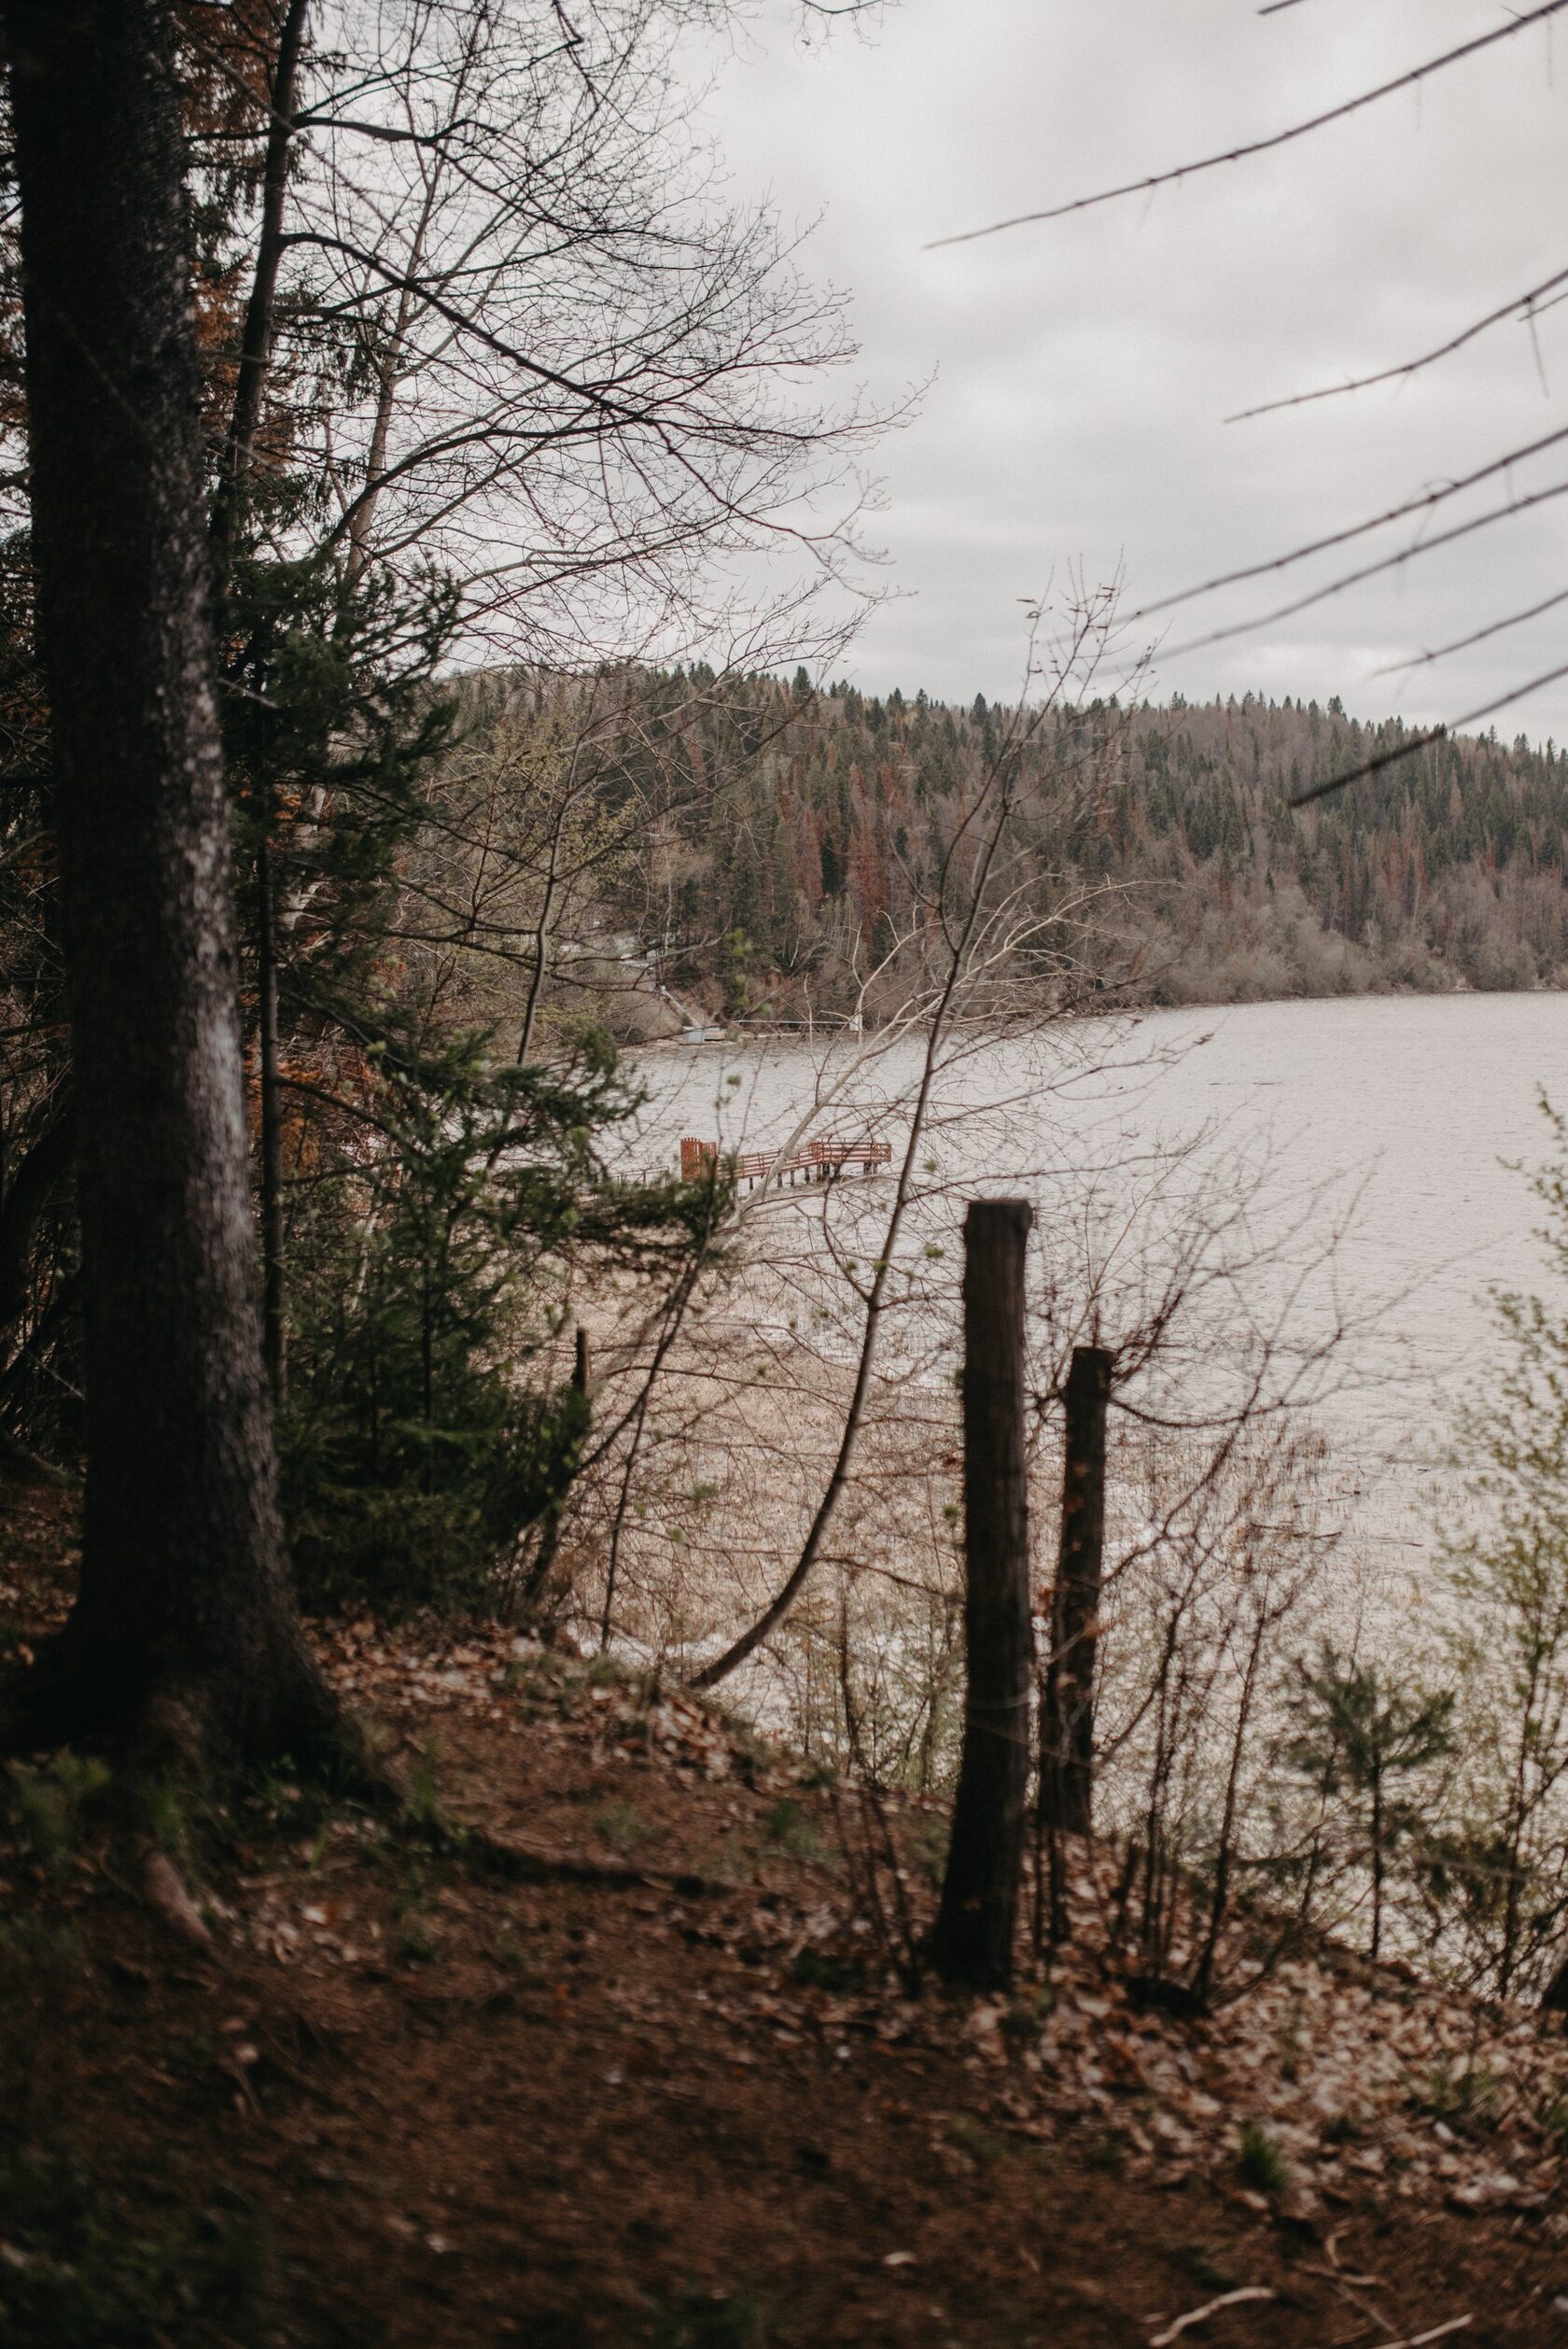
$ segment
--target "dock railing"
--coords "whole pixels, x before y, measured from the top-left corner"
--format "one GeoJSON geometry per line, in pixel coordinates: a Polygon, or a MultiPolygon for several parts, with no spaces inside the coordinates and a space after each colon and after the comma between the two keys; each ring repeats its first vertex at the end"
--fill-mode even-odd
{"type": "MultiPolygon", "coordinates": [[[[811,1140],[793,1152],[756,1151],[737,1154],[727,1162],[735,1181],[749,1189],[758,1185],[831,1181],[837,1174],[855,1168],[870,1174],[890,1164],[891,1145],[884,1140],[824,1137],[811,1140]]],[[[720,1158],[718,1144],[683,1136],[679,1145],[681,1180],[689,1182],[702,1181],[718,1166],[720,1158]]]]}

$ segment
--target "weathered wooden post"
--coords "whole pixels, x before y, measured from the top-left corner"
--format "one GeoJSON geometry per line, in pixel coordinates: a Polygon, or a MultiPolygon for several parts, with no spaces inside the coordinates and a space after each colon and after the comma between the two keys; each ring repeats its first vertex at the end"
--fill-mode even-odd
{"type": "Polygon", "coordinates": [[[1094,1690],[1103,1550],[1106,1428],[1113,1356],[1103,1347],[1084,1346],[1073,1349],[1065,1399],[1064,1480],[1058,1566],[1052,1612],[1051,1646],[1042,1706],[1040,1800],[1043,1824],[1051,1829],[1087,1836],[1092,1828],[1094,1690]]]}
{"type": "Polygon", "coordinates": [[[1033,1214],[1027,1201],[995,1201],[972,1203],[965,1224],[963,1419],[964,1438],[967,1681],[963,1748],[942,1900],[931,1944],[931,1963],[948,1983],[977,1989],[1004,1987],[1011,1978],[1029,1763],[1029,1711],[1033,1656],[1025,1450],[1024,1309],[1025,1249],[1033,1214]]]}

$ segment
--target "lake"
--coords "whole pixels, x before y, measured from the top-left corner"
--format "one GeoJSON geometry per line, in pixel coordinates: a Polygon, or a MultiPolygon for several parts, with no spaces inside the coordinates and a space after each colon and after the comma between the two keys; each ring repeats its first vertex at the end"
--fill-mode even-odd
{"type": "MultiPolygon", "coordinates": [[[[1336,1445],[1382,1494],[1379,1531],[1421,1504],[1416,1465],[1440,1443],[1452,1393],[1479,1376],[1497,1347],[1487,1288],[1544,1286],[1534,1197],[1507,1161],[1538,1162],[1549,1141],[1536,1101],[1542,1087],[1568,1104],[1568,1000],[1548,994],[1348,998],[1160,1013],[1124,1022],[1081,1021],[998,1044],[965,1040],[937,1082],[916,1235],[957,1237],[965,1194],[1023,1190],[1035,1199],[1042,1253],[1099,1264],[1141,1216],[1170,1238],[1197,1217],[1223,1220],[1227,1194],[1249,1231],[1249,1306],[1266,1315],[1290,1308],[1303,1330],[1321,1329],[1339,1311],[1357,1324],[1341,1350],[1341,1374],[1318,1402],[1336,1445]],[[1317,1246],[1343,1227],[1331,1256],[1317,1246]]],[[[776,1147],[788,1133],[887,1133],[898,1157],[921,1048],[911,1038],[884,1048],[873,1039],[829,1048],[792,1041],[652,1050],[637,1060],[650,1097],[628,1156],[643,1164],[672,1158],[681,1133],[719,1139],[726,1149],[776,1147]]],[[[886,1179],[856,1190],[861,1217],[891,1191],[886,1179]]],[[[799,1220],[800,1199],[789,1195],[762,1214],[799,1220]]]]}

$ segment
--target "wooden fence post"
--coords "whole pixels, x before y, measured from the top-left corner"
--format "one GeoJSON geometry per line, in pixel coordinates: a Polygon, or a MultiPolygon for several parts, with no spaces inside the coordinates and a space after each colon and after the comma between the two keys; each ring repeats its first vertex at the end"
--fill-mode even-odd
{"type": "Polygon", "coordinates": [[[1011,1979],[1029,1764],[1029,1712],[1033,1656],[1025,1448],[1024,1311],[1025,1250],[1033,1213],[1026,1201],[972,1203],[965,1223],[963,1418],[964,1435],[967,1676],[963,1748],[942,1900],[931,1944],[931,1962],[948,1983],[976,1989],[1005,1987],[1011,1979]]]}
{"type": "Polygon", "coordinates": [[[1051,1647],[1042,1704],[1040,1800],[1043,1824],[1051,1829],[1086,1836],[1092,1831],[1094,1686],[1103,1551],[1106,1426],[1113,1357],[1107,1348],[1085,1346],[1073,1349],[1066,1394],[1063,1495],[1058,1568],[1052,1611],[1051,1647]]]}

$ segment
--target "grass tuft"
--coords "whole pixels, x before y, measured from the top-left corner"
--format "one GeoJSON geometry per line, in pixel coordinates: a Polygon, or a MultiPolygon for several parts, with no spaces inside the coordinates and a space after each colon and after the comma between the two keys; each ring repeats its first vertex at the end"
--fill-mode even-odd
{"type": "Polygon", "coordinates": [[[593,1813],[593,1824],[601,1840],[621,1856],[629,1857],[659,1837],[661,1831],[657,1825],[646,1819],[634,1804],[627,1800],[618,1798],[600,1804],[593,1813]]]}
{"type": "Polygon", "coordinates": [[[1496,2077],[1485,2065],[1468,2063],[1456,2070],[1442,2062],[1434,2072],[1422,2103],[1431,2115],[1470,2134],[1483,2133],[1495,2126],[1502,2105],[1502,2089],[1496,2077]]]}
{"type": "Polygon", "coordinates": [[[758,2306],[749,2292],[712,2293],[691,2287],[655,2314],[651,2336],[653,2349],[763,2349],[765,2335],[758,2306]]]}
{"type": "Polygon", "coordinates": [[[109,1785],[109,1773],[100,1761],[63,1751],[40,1766],[16,1765],[11,1774],[12,1803],[22,1841],[31,1857],[51,1875],[60,1873],[79,1848],[87,1817],[96,1797],[109,1785]]]}
{"type": "Polygon", "coordinates": [[[797,1860],[805,1863],[819,1863],[824,1858],[824,1846],[814,1822],[797,1801],[787,1797],[773,1806],[765,1815],[763,1823],[764,1833],[770,1841],[797,1860]]]}
{"type": "Polygon", "coordinates": [[[1244,2183],[1260,2192],[1274,2194],[1283,2189],[1289,2178],[1289,2167],[1278,2140],[1258,2122],[1250,2120],[1242,2127],[1236,2166],[1244,2183]]]}

